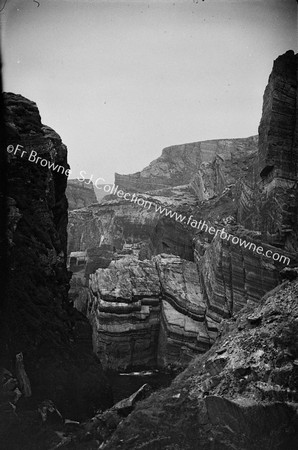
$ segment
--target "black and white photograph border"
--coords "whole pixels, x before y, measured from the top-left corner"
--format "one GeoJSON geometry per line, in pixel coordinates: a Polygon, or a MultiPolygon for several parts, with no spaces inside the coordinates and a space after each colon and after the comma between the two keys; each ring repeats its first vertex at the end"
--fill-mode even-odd
{"type": "Polygon", "coordinates": [[[287,0],[0,0],[1,46],[1,193],[0,271],[2,280],[0,322],[0,450],[53,450],[57,449],[152,450],[295,450],[298,446],[298,147],[297,118],[297,1],[287,0]]]}

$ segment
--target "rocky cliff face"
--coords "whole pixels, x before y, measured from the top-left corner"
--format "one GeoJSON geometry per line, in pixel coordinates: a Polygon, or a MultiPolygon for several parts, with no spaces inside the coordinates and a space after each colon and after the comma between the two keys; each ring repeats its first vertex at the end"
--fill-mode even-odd
{"type": "MultiPolygon", "coordinates": [[[[128,243],[142,243],[147,246],[142,259],[149,259],[155,254],[164,253],[181,256],[178,265],[167,261],[165,265],[154,258],[149,263],[157,272],[160,289],[159,293],[152,292],[153,297],[160,297],[159,312],[154,312],[154,333],[150,335],[150,312],[145,320],[135,319],[135,308],[142,308],[139,303],[121,317],[121,327],[118,321],[118,303],[122,303],[123,289],[118,290],[119,279],[132,277],[129,267],[133,263],[121,262],[102,265],[98,272],[108,277],[110,290],[116,293],[113,301],[114,309],[108,310],[108,320],[102,307],[102,301],[109,302],[102,290],[108,283],[101,276],[95,287],[93,277],[91,292],[88,296],[84,288],[77,298],[77,304],[88,304],[89,318],[93,325],[93,343],[99,354],[105,354],[107,366],[122,368],[142,364],[142,360],[130,349],[139,346],[145,356],[148,342],[152,343],[150,356],[143,358],[144,365],[157,364],[163,367],[171,364],[185,365],[194,352],[205,351],[214,340],[222,320],[235,314],[248,302],[258,302],[264,294],[278,284],[280,279],[279,272],[285,264],[265,257],[252,250],[192,228],[175,220],[156,213],[155,208],[145,209],[131,203],[110,196],[102,205],[81,211],[82,218],[74,211],[70,226],[70,248],[77,250],[86,250],[94,244],[93,251],[105,254],[101,247],[103,243],[110,244],[110,261],[116,258],[111,249],[120,251],[128,243]],[[179,300],[185,287],[182,281],[188,272],[186,259],[193,261],[192,282],[198,298],[202,302],[203,312],[197,316],[179,300]],[[116,346],[121,332],[117,333],[118,326],[126,330],[125,344],[116,346]],[[170,295],[165,282],[172,277],[170,295]],[[180,279],[177,272],[177,266],[182,270],[180,279]]],[[[246,241],[284,255],[295,264],[296,256],[288,244],[283,246],[281,253],[280,243],[267,238],[269,233],[268,208],[264,202],[269,201],[271,189],[264,188],[264,162],[277,143],[270,129],[272,122],[275,130],[282,111],[287,112],[282,117],[279,127],[287,131],[287,141],[291,148],[278,157],[282,166],[281,175],[285,176],[285,167],[291,167],[291,177],[297,177],[295,141],[295,122],[293,115],[296,107],[294,90],[293,67],[294,55],[288,53],[275,62],[264,97],[263,115],[259,131],[261,137],[211,141],[166,148],[160,157],[138,174],[116,177],[115,181],[125,192],[147,190],[147,194],[137,194],[155,203],[169,208],[188,217],[205,220],[208,226],[213,226],[246,241]],[[247,180],[250,180],[254,197],[249,197],[247,180]],[[253,211],[257,213],[253,223],[250,219],[253,211]],[[253,208],[251,214],[245,215],[249,207],[253,208]],[[279,93],[285,88],[283,98],[279,93]],[[251,203],[244,203],[248,197],[251,203]]],[[[292,179],[290,215],[288,210],[280,215],[292,221],[293,229],[297,211],[291,205],[296,202],[292,179]]],[[[135,277],[140,276],[139,283],[143,286],[142,263],[134,260],[135,277]]],[[[288,190],[282,192],[284,206],[288,190]]],[[[132,286],[138,282],[134,279],[132,286]]]]}
{"type": "Polygon", "coordinates": [[[129,202],[117,198],[77,211],[73,211],[69,213],[69,222],[68,231],[69,235],[68,246],[68,252],[86,250],[92,248],[99,248],[102,244],[110,246],[116,250],[122,250],[124,243],[136,243],[142,241],[149,241],[153,229],[157,222],[157,218],[153,210],[151,211],[129,202]]]}
{"type": "Polygon", "coordinates": [[[129,368],[141,366],[156,367],[156,361],[159,326],[160,304],[160,287],[156,267],[152,261],[139,261],[131,256],[112,263],[108,269],[98,269],[95,274],[91,275],[90,284],[90,297],[86,307],[88,316],[93,328],[93,343],[95,352],[102,356],[105,367],[119,370],[129,368]]]}
{"type": "MultiPolygon", "coordinates": [[[[195,237],[195,260],[201,277],[201,281],[208,305],[209,315],[219,324],[222,319],[230,316],[238,312],[248,301],[257,302],[266,292],[274,287],[280,281],[279,271],[285,267],[283,262],[276,262],[271,259],[267,259],[253,251],[228,242],[218,237],[214,238],[202,251],[202,237],[195,237]]],[[[252,242],[258,245],[264,244],[258,235],[236,225],[225,228],[226,232],[231,232],[235,236],[239,237],[247,242],[252,242]]],[[[264,245],[265,250],[277,251],[278,249],[269,245],[264,245]]]]}
{"type": "MultiPolygon", "coordinates": [[[[157,212],[118,198],[109,197],[103,203],[71,212],[69,228],[69,251],[86,250],[87,261],[83,271],[89,278],[89,284],[78,283],[79,293],[73,292],[74,304],[88,317],[93,329],[93,347],[107,368],[122,369],[144,366],[189,366],[169,388],[153,395],[138,407],[120,426],[105,448],[154,449],[162,448],[192,449],[198,446],[203,449],[294,449],[297,445],[298,356],[297,331],[297,280],[279,285],[283,264],[258,253],[178,222],[157,212]]],[[[259,129],[259,147],[256,153],[257,138],[211,141],[165,149],[162,156],[142,172],[129,176],[116,176],[116,183],[126,191],[142,192],[140,198],[206,222],[235,235],[290,257],[292,267],[297,261],[297,81],[297,57],[290,51],[275,61],[264,97],[263,115],[259,129]]],[[[101,393],[105,383],[99,364],[89,355],[90,331],[84,318],[67,303],[68,276],[65,267],[66,241],[65,176],[29,160],[8,150],[10,179],[8,229],[10,275],[8,282],[8,298],[1,328],[5,366],[14,371],[15,354],[23,354],[27,372],[39,399],[45,395],[60,403],[67,412],[73,404],[79,410],[83,404],[76,404],[72,394],[75,389],[82,403],[94,406],[93,398],[103,406],[108,399],[101,393]]],[[[18,142],[24,149],[67,168],[66,149],[55,132],[41,124],[36,105],[21,97],[11,95],[7,97],[8,143],[15,149],[18,142]]],[[[13,389],[3,394],[1,407],[7,408],[9,395],[15,398],[19,394],[13,389]]],[[[10,379],[1,371],[3,386],[11,385],[10,379]]],[[[287,276],[295,278],[297,270],[289,270],[287,276]]]]}
{"type": "MultiPolygon", "coordinates": [[[[105,367],[120,370],[141,367],[185,367],[195,354],[205,352],[215,340],[222,320],[232,316],[238,312],[249,302],[257,304],[262,296],[279,282],[278,266],[282,270],[283,265],[265,261],[261,256],[235,245],[227,243],[219,238],[215,239],[202,251],[202,239],[195,238],[195,263],[185,260],[173,255],[161,254],[149,260],[140,261],[136,256],[128,256],[113,262],[105,269],[97,269],[95,273],[90,275],[89,289],[83,287],[75,298],[75,304],[89,319],[93,329],[93,345],[95,350],[105,367]]],[[[242,233],[242,237],[253,237],[242,233]]],[[[233,227],[235,235],[238,230],[233,227]]]]}
{"type": "Polygon", "coordinates": [[[233,171],[225,169],[228,161],[234,166],[234,172],[240,171],[236,168],[237,160],[241,155],[247,158],[257,150],[257,135],[252,137],[241,139],[227,139],[204,141],[168,147],[163,150],[161,156],[150,163],[151,164],[140,172],[130,175],[125,175],[115,174],[115,184],[128,191],[139,192],[146,192],[175,186],[188,184],[192,182],[195,188],[201,192],[202,197],[207,199],[212,196],[225,186],[234,181],[233,171]],[[224,162],[219,170],[220,161],[224,162]]]}
{"type": "Polygon", "coordinates": [[[180,205],[195,204],[195,196],[184,189],[176,189],[174,198],[169,195],[161,195],[157,192],[153,195],[139,195],[138,199],[144,200],[144,206],[112,196],[97,205],[93,205],[78,211],[69,212],[68,237],[68,254],[74,251],[84,251],[90,249],[97,250],[98,256],[109,246],[113,251],[121,253],[125,244],[143,244],[147,246],[151,255],[162,251],[176,254],[186,259],[193,259],[192,238],[191,230],[182,232],[181,225],[173,220],[160,222],[161,215],[155,208],[163,205],[174,208],[180,205]]]}
{"type": "Polygon", "coordinates": [[[297,252],[298,246],[297,232],[298,202],[297,177],[298,153],[297,130],[297,57],[292,50],[276,59],[264,95],[262,118],[259,127],[259,150],[255,162],[250,169],[246,178],[241,181],[239,188],[239,209],[238,213],[239,221],[248,228],[262,231],[263,240],[279,247],[283,247],[291,251],[297,252]]]}
{"type": "MultiPolygon", "coordinates": [[[[277,286],[282,276],[297,277],[297,269],[282,269],[284,265],[273,258],[268,258],[220,238],[208,236],[208,233],[196,232],[194,238],[195,249],[194,256],[199,275],[199,286],[206,313],[205,318],[211,318],[218,337],[210,350],[190,363],[186,371],[181,374],[168,389],[158,392],[140,404],[136,409],[119,427],[114,436],[104,448],[108,449],[127,448],[144,449],[167,448],[192,449],[198,447],[206,450],[227,448],[248,449],[295,449],[298,441],[297,393],[298,389],[297,366],[297,311],[298,285],[297,280],[277,286]]],[[[240,179],[229,185],[222,185],[222,177],[214,177],[214,173],[221,173],[226,166],[216,157],[212,164],[221,163],[218,169],[206,164],[205,179],[205,199],[199,182],[197,195],[203,201],[192,209],[193,214],[204,218],[208,224],[223,227],[239,239],[244,238],[274,252],[287,255],[293,267],[297,261],[297,55],[288,52],[276,60],[264,96],[263,114],[259,129],[259,144],[258,153],[243,154],[240,159],[243,163],[240,179]],[[225,217],[228,207],[231,215],[225,217]]]]}
{"type": "Polygon", "coordinates": [[[68,206],[69,210],[73,210],[86,207],[92,204],[97,203],[97,199],[92,181],[90,183],[90,180],[80,181],[77,179],[69,179],[67,182],[66,196],[68,201],[68,206]]]}
{"type": "Polygon", "coordinates": [[[201,142],[172,147],[163,150],[163,155],[138,174],[123,176],[115,175],[115,185],[124,192],[133,191],[137,199],[147,202],[143,207],[137,203],[121,199],[114,195],[109,195],[98,205],[93,205],[78,211],[71,211],[69,215],[68,236],[68,253],[85,250],[92,253],[92,264],[93,270],[99,267],[105,268],[112,259],[112,251],[121,253],[126,244],[142,245],[142,255],[148,257],[160,253],[176,254],[182,258],[193,261],[193,230],[189,227],[183,227],[179,221],[165,216],[158,211],[157,207],[164,207],[182,214],[197,212],[196,205],[202,201],[214,198],[221,194],[228,185],[233,190],[239,176],[246,173],[248,163],[256,152],[258,138],[254,136],[246,139],[230,139],[201,142]]]}
{"type": "Polygon", "coordinates": [[[206,317],[207,308],[203,296],[195,263],[181,259],[174,255],[161,254],[150,260],[139,261],[135,256],[129,256],[112,263],[105,269],[98,269],[95,273],[90,275],[90,289],[80,306],[86,313],[93,327],[93,342],[95,350],[105,367],[120,370],[141,367],[153,367],[184,366],[196,353],[206,351],[214,339],[214,330],[212,326],[212,320],[206,317]]]}
{"type": "MultiPolygon", "coordinates": [[[[92,354],[90,326],[84,316],[68,303],[67,294],[69,286],[69,275],[66,268],[67,236],[67,202],[65,194],[67,178],[67,150],[60,138],[52,129],[43,125],[36,104],[20,95],[4,94],[7,138],[8,178],[8,225],[7,234],[9,249],[7,262],[9,269],[5,304],[1,314],[1,366],[9,370],[14,374],[16,370],[16,354],[22,353],[27,374],[31,384],[33,404],[41,400],[50,399],[56,403],[61,411],[71,417],[81,417],[93,411],[95,407],[106,406],[112,401],[99,361],[92,354]]],[[[27,401],[22,397],[20,403],[27,401]]]]}

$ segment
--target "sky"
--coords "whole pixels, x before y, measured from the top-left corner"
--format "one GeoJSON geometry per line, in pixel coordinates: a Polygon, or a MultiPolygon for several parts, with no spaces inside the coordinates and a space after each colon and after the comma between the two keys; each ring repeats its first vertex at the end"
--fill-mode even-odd
{"type": "Polygon", "coordinates": [[[152,1],[54,0],[0,0],[1,17],[4,90],[22,95],[37,103],[43,123],[57,131],[68,148],[68,157],[72,172],[70,178],[75,178],[84,170],[87,177],[101,177],[108,183],[114,182],[114,172],[126,174],[141,170],[160,155],[163,148],[172,145],[211,139],[247,137],[257,133],[262,110],[262,99],[274,59],[291,48],[297,52],[297,0],[156,0],[152,1]]]}

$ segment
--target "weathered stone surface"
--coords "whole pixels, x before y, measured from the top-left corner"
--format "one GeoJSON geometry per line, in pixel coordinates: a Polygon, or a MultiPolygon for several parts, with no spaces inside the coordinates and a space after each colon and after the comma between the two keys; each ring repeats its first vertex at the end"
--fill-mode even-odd
{"type": "Polygon", "coordinates": [[[175,379],[170,387],[153,394],[149,398],[138,404],[132,414],[121,423],[112,437],[102,448],[107,449],[183,449],[190,450],[197,448],[206,450],[219,449],[232,449],[255,450],[262,448],[269,450],[295,449],[298,441],[298,420],[297,409],[298,389],[297,366],[295,362],[298,356],[297,326],[298,316],[298,282],[282,285],[256,307],[249,305],[233,320],[223,322],[222,335],[208,352],[192,361],[187,369],[175,379]],[[262,316],[262,322],[253,326],[248,319],[253,315],[262,316]]]}
{"type": "MultiPolygon", "coordinates": [[[[244,153],[237,162],[241,164],[248,163],[247,175],[242,169],[240,180],[224,195],[228,200],[229,194],[234,201],[226,204],[231,207],[232,225],[227,225],[221,216],[224,197],[203,202],[201,209],[209,226],[216,224],[218,228],[225,227],[225,231],[254,244],[261,245],[265,250],[271,250],[271,255],[277,253],[286,257],[279,262],[257,254],[257,252],[232,243],[218,237],[211,240],[206,233],[197,233],[194,239],[195,245],[195,256],[208,306],[207,316],[219,323],[223,317],[228,317],[241,309],[249,301],[256,302],[279,282],[279,272],[287,264],[294,264],[297,259],[294,242],[297,225],[297,190],[294,186],[297,181],[297,143],[296,108],[297,84],[296,80],[297,66],[297,57],[291,51],[276,59],[264,96],[263,114],[259,130],[259,145],[258,152],[250,152],[246,157],[244,153]],[[289,224],[285,235],[281,231],[285,222],[289,224]],[[237,219],[247,228],[236,225],[237,219]],[[267,172],[269,166],[275,167],[267,172]],[[272,234],[273,227],[277,231],[272,234]]],[[[230,163],[230,170],[234,167],[230,163]]]]}
{"type": "Polygon", "coordinates": [[[148,396],[151,391],[151,389],[150,385],[146,384],[144,384],[134,393],[129,397],[122,400],[115,404],[111,409],[117,411],[117,413],[123,416],[127,416],[133,409],[136,403],[137,402],[143,399],[148,396]]]}
{"type": "MultiPolygon", "coordinates": [[[[22,145],[26,154],[8,152],[8,193],[9,226],[8,230],[9,248],[7,264],[9,270],[6,282],[7,288],[1,315],[1,347],[0,351],[1,365],[21,377],[20,368],[15,366],[15,358],[18,353],[23,355],[27,374],[31,385],[33,403],[48,398],[54,401],[62,412],[82,416],[93,411],[96,406],[109,406],[112,397],[99,362],[92,353],[91,330],[87,319],[68,303],[67,294],[69,286],[69,275],[66,268],[67,226],[67,201],[65,195],[67,178],[62,170],[52,170],[28,159],[29,152],[33,151],[41,158],[67,169],[67,149],[57,134],[51,129],[42,125],[38,109],[35,103],[19,95],[4,94],[7,129],[7,145],[22,145]]],[[[23,372],[24,393],[30,393],[23,372]]]]}
{"type": "Polygon", "coordinates": [[[203,320],[206,310],[206,305],[204,301],[202,292],[200,287],[200,283],[196,265],[189,261],[182,260],[177,256],[161,254],[154,258],[157,264],[157,268],[161,285],[161,291],[164,299],[171,303],[176,310],[197,320],[203,320]]]}
{"type": "MultiPolygon", "coordinates": [[[[208,305],[208,316],[218,323],[224,318],[230,317],[232,314],[236,313],[249,301],[258,302],[261,297],[269,290],[276,286],[279,280],[278,272],[276,266],[272,260],[262,257],[253,251],[225,241],[217,237],[212,242],[207,248],[202,258],[199,254],[201,242],[197,238],[195,257],[201,277],[204,292],[206,296],[208,305]]],[[[249,235],[246,235],[247,242],[250,242],[249,235]]],[[[242,235],[243,240],[245,235],[242,235]]]]}
{"type": "Polygon", "coordinates": [[[206,324],[202,321],[195,320],[187,315],[183,314],[175,309],[172,305],[163,299],[162,309],[161,326],[159,338],[158,355],[158,363],[160,367],[185,367],[195,354],[205,352],[210,346],[210,338],[206,324]]]}
{"type": "Polygon", "coordinates": [[[162,301],[161,324],[159,339],[158,354],[158,364],[162,367],[169,365],[184,365],[192,358],[195,353],[206,351],[210,346],[211,342],[205,317],[207,307],[203,295],[196,266],[194,263],[172,256],[159,255],[155,258],[161,286],[162,301]]]}
{"type": "Polygon", "coordinates": [[[206,307],[200,287],[199,279],[195,264],[172,255],[162,254],[149,260],[139,261],[136,257],[130,256],[111,263],[107,269],[98,269],[95,274],[90,275],[90,289],[85,298],[86,304],[80,303],[80,309],[86,311],[93,328],[93,340],[94,348],[105,367],[121,369],[144,366],[151,367],[157,366],[161,367],[185,365],[195,353],[207,351],[213,339],[214,330],[208,328],[208,324],[205,320],[206,307]]]}
{"type": "Polygon", "coordinates": [[[69,210],[73,210],[87,207],[91,204],[97,203],[97,197],[96,197],[93,183],[89,180],[81,181],[77,179],[69,179],[67,182],[66,195],[68,202],[68,206],[69,210]]]}
{"type": "Polygon", "coordinates": [[[72,421],[67,421],[64,425],[63,431],[60,435],[60,441],[55,448],[59,448],[65,446],[70,446],[75,449],[97,450],[99,444],[107,440],[121,422],[135,407],[138,402],[148,397],[151,392],[151,388],[149,384],[145,384],[129,397],[122,400],[104,412],[100,412],[86,422],[81,424],[76,423],[72,421]],[[69,422],[73,429],[71,429],[67,426],[69,422]],[[74,427],[74,425],[78,424],[79,426],[74,427]]]}
{"type": "Polygon", "coordinates": [[[153,210],[151,211],[121,199],[116,198],[109,201],[105,201],[97,205],[93,205],[79,211],[73,211],[69,213],[69,222],[68,231],[69,235],[68,252],[74,251],[85,250],[98,247],[102,245],[109,245],[116,250],[122,250],[124,243],[136,243],[142,241],[149,241],[151,233],[157,222],[157,218],[153,210]]]}
{"type": "MultiPolygon", "coordinates": [[[[149,195],[139,196],[149,203],[151,207],[143,207],[131,202],[111,196],[97,205],[93,205],[86,208],[70,212],[68,228],[68,254],[74,251],[91,250],[99,257],[104,255],[107,245],[112,250],[121,254],[127,245],[131,244],[140,246],[146,244],[151,254],[156,254],[161,252],[177,254],[183,258],[192,260],[193,256],[192,245],[192,230],[184,230],[181,224],[173,219],[162,221],[160,212],[155,208],[165,205],[170,208],[179,204],[187,204],[183,193],[178,199],[157,195],[153,196],[149,195]]],[[[194,202],[194,195],[189,193],[187,198],[194,202]]],[[[97,267],[105,267],[99,263],[97,267]]]]}
{"type": "Polygon", "coordinates": [[[243,177],[247,171],[257,152],[258,144],[258,136],[254,136],[244,139],[235,139],[227,141],[223,149],[218,150],[212,160],[204,159],[196,173],[192,178],[190,184],[200,201],[204,201],[209,200],[221,194],[227,187],[233,187],[238,180],[243,177]]]}
{"type": "MultiPolygon", "coordinates": [[[[263,295],[279,282],[277,266],[251,251],[216,238],[201,252],[202,240],[196,239],[195,264],[173,255],[160,254],[150,260],[141,261],[132,256],[112,262],[107,269],[98,269],[95,274],[90,275],[91,294],[86,287],[80,290],[76,302],[77,307],[82,311],[86,311],[93,327],[93,337],[94,347],[106,368],[121,368],[156,365],[160,367],[175,366],[185,366],[196,353],[205,352],[215,340],[222,319],[230,317],[236,313],[248,302],[258,302],[263,295]]],[[[243,238],[252,239],[252,235],[242,234],[243,238]]],[[[234,227],[232,231],[239,234],[239,230],[234,227]]]]}
{"type": "Polygon", "coordinates": [[[155,264],[151,261],[140,261],[136,258],[130,256],[111,263],[108,269],[98,269],[90,278],[90,295],[88,299],[87,314],[93,329],[93,346],[96,353],[100,357],[104,367],[116,369],[143,366],[151,367],[156,365],[157,346],[159,329],[160,299],[160,288],[158,276],[155,264]]]}

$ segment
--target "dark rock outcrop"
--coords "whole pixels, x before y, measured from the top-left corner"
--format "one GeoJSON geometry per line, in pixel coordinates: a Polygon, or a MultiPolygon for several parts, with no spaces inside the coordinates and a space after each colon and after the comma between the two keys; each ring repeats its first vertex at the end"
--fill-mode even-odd
{"type": "Polygon", "coordinates": [[[262,118],[259,128],[259,151],[255,161],[245,179],[241,180],[239,187],[239,208],[238,217],[240,222],[247,228],[261,231],[263,239],[272,245],[285,248],[293,252],[298,252],[298,228],[297,224],[298,210],[298,190],[297,186],[298,156],[297,119],[297,65],[298,55],[294,55],[294,51],[289,51],[276,59],[264,94],[262,118]]]}
{"type": "Polygon", "coordinates": [[[42,125],[38,109],[35,103],[19,95],[5,94],[5,116],[7,128],[8,186],[8,227],[7,234],[9,249],[7,262],[9,269],[5,302],[1,315],[1,365],[13,373],[16,371],[15,358],[18,353],[23,355],[26,372],[31,383],[33,403],[46,398],[53,400],[61,412],[69,415],[82,417],[92,413],[97,406],[106,407],[111,403],[111,395],[99,361],[92,353],[91,334],[90,326],[85,317],[70,305],[67,298],[69,283],[69,275],[66,268],[67,236],[67,202],[65,194],[67,179],[67,150],[60,138],[53,130],[42,125]]]}
{"type": "Polygon", "coordinates": [[[97,203],[97,197],[96,197],[93,183],[89,180],[81,181],[77,179],[69,179],[67,182],[66,195],[68,202],[68,206],[69,210],[73,210],[86,207],[92,204],[97,203]]]}

